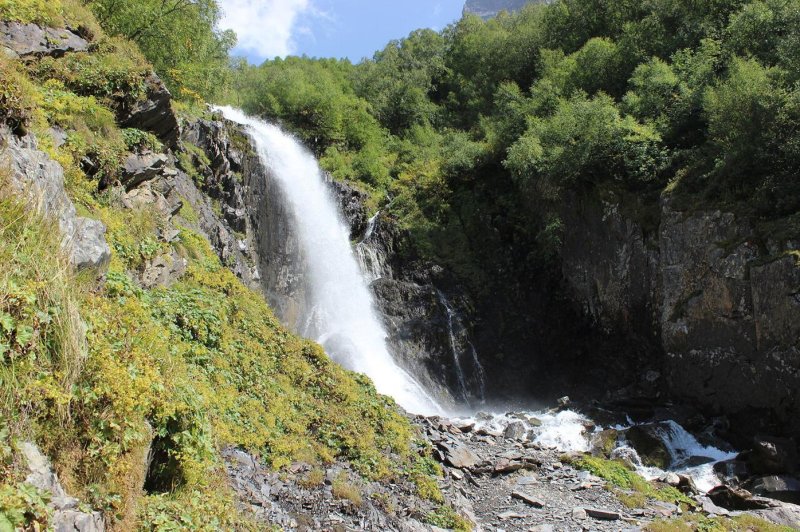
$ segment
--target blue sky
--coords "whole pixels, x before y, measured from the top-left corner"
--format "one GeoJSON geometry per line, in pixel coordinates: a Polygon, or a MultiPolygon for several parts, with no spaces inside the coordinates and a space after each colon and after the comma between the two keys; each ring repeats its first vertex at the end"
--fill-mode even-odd
{"type": "Polygon", "coordinates": [[[235,54],[246,56],[252,64],[279,56],[306,54],[313,57],[347,57],[356,62],[382,48],[390,40],[403,37],[415,29],[424,28],[441,29],[461,16],[464,0],[219,0],[224,12],[221,29],[233,29],[240,38],[235,54]]]}

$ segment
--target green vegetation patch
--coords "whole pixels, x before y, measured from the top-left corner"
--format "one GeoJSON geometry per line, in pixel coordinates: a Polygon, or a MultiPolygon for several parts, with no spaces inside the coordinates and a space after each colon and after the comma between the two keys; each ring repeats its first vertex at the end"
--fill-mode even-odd
{"type": "Polygon", "coordinates": [[[627,465],[620,461],[590,456],[582,456],[578,458],[563,457],[574,467],[588,471],[594,475],[606,480],[623,503],[630,508],[639,508],[644,506],[648,499],[653,499],[682,505],[688,508],[695,507],[694,501],[672,486],[657,486],[642,477],[630,469],[627,465]]]}

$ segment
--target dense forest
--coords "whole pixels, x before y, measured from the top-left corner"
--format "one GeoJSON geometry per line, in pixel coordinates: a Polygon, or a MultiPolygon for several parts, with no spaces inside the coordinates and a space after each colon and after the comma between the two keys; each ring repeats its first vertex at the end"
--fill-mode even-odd
{"type": "Polygon", "coordinates": [[[259,66],[238,65],[232,79],[230,99],[252,113],[280,120],[304,138],[335,177],[360,182],[373,193],[377,205],[387,203],[414,235],[419,248],[457,261],[461,246],[498,211],[517,211],[517,228],[533,237],[543,255],[556,251],[560,239],[558,207],[568,193],[604,188],[636,196],[643,205],[641,217],[664,190],[690,201],[710,202],[745,211],[761,220],[796,214],[800,199],[796,170],[800,164],[800,78],[800,3],[789,1],[733,1],[693,3],[671,0],[644,3],[567,0],[548,6],[532,5],[515,15],[504,14],[486,23],[470,15],[439,33],[420,29],[357,65],[329,59],[291,58],[266,62],[259,66]]]}

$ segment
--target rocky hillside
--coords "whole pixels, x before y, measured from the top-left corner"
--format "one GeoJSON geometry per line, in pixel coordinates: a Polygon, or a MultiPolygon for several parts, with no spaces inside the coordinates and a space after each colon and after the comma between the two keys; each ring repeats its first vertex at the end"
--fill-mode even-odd
{"type": "Polygon", "coordinates": [[[0,276],[0,529],[153,530],[262,529],[281,520],[243,504],[225,466],[245,451],[273,472],[300,462],[313,471],[335,465],[330,503],[362,517],[378,512],[398,527],[424,529],[430,521],[454,527],[461,521],[439,492],[429,447],[389,398],[378,396],[370,382],[333,364],[318,346],[294,336],[278,322],[265,300],[266,251],[274,248],[257,237],[280,238],[269,228],[273,191],[244,134],[210,118],[204,106],[175,100],[132,42],[108,36],[80,3],[54,3],[51,11],[0,7],[0,258],[4,266],[0,276]],[[389,492],[415,511],[393,516],[377,504],[389,492]]]}

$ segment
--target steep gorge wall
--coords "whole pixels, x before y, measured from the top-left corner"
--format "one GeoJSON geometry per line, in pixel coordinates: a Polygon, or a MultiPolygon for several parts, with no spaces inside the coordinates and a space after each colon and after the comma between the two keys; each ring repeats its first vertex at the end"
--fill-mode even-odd
{"type": "Polygon", "coordinates": [[[621,213],[619,203],[574,198],[565,214],[565,240],[562,255],[562,272],[570,293],[584,315],[603,331],[621,333],[648,346],[652,368],[661,372],[661,385],[671,397],[691,401],[710,413],[725,414],[751,434],[762,430],[799,434],[800,388],[800,266],[797,253],[798,241],[760,240],[750,222],[733,214],[716,210],[677,211],[668,197],[661,200],[658,230],[647,234],[638,223],[621,213]]]}

